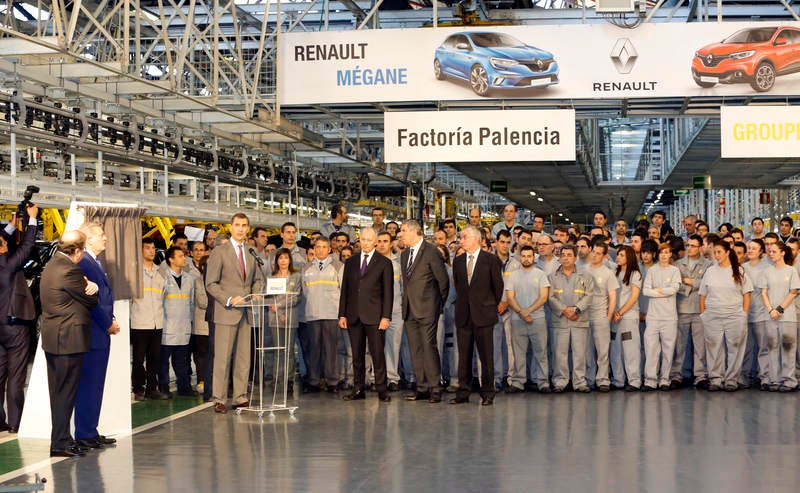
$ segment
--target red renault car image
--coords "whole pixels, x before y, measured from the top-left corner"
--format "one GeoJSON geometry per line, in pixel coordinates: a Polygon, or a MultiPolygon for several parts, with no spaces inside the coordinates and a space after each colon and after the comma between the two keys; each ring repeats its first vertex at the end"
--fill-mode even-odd
{"type": "Polygon", "coordinates": [[[697,51],[692,61],[692,73],[694,81],[701,87],[708,88],[720,83],[739,83],[748,82],[756,92],[767,92],[773,87],[776,77],[800,71],[800,29],[793,27],[759,27],[744,29],[717,43],[707,45],[697,51]]]}

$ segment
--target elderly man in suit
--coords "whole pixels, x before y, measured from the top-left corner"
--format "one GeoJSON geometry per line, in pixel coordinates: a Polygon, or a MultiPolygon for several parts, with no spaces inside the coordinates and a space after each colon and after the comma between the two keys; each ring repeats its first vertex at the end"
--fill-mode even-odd
{"type": "Polygon", "coordinates": [[[23,240],[13,252],[9,252],[9,246],[7,242],[12,240],[15,229],[12,224],[8,230],[3,230],[0,239],[0,430],[16,433],[19,427],[24,399],[24,388],[26,376],[29,347],[29,333],[26,323],[35,318],[35,308],[22,273],[23,267],[34,247],[37,222],[38,206],[31,204],[27,209],[28,221],[23,240]],[[3,403],[7,394],[8,415],[6,416],[3,403]]]}
{"type": "Polygon", "coordinates": [[[364,399],[365,367],[365,339],[368,340],[373,363],[375,384],[380,401],[388,403],[391,399],[387,390],[387,380],[385,354],[385,334],[390,325],[394,292],[393,268],[389,259],[375,251],[377,236],[374,228],[364,228],[361,233],[360,242],[362,250],[360,254],[351,256],[344,265],[339,306],[339,328],[348,331],[353,357],[354,391],[343,399],[348,401],[364,399]]]}
{"type": "Polygon", "coordinates": [[[473,345],[476,345],[481,363],[481,389],[482,405],[493,405],[495,390],[494,382],[493,339],[493,326],[498,322],[498,306],[502,298],[504,287],[501,261],[495,256],[480,250],[481,233],[477,228],[470,226],[461,231],[461,244],[465,252],[454,259],[453,268],[454,285],[457,293],[455,304],[455,317],[459,358],[459,387],[455,398],[450,401],[451,405],[469,402],[470,386],[472,373],[473,345]]]}
{"type": "Polygon", "coordinates": [[[64,233],[58,243],[57,252],[47,264],[41,277],[40,292],[42,304],[41,333],[42,346],[46,358],[52,422],[50,457],[76,457],[85,455],[86,448],[78,446],[70,437],[70,421],[75,403],[85,353],[90,350],[92,334],[90,310],[98,304],[98,285],[86,279],[80,268],[76,265],[83,255],[87,236],[77,230],[64,233]]]}
{"type": "Polygon", "coordinates": [[[98,427],[110,349],[110,336],[119,333],[120,328],[113,316],[114,297],[110,282],[98,257],[106,248],[107,239],[102,227],[98,224],[87,224],[81,227],[81,231],[86,237],[86,248],[78,264],[87,279],[98,285],[98,303],[91,311],[91,342],[90,349],[84,358],[75,405],[75,436],[82,447],[99,448],[116,443],[115,439],[99,435],[98,427]]]}
{"type": "Polygon", "coordinates": [[[401,265],[403,280],[402,311],[414,370],[417,380],[417,391],[404,397],[409,401],[426,400],[433,403],[441,402],[441,361],[436,339],[438,324],[438,320],[449,292],[449,281],[443,259],[434,246],[424,241],[423,232],[418,221],[410,220],[403,223],[398,237],[407,247],[401,254],[401,265]]]}
{"type": "Polygon", "coordinates": [[[255,259],[248,254],[247,236],[249,229],[249,217],[242,213],[237,213],[232,217],[230,227],[231,236],[230,241],[215,248],[209,257],[205,273],[205,284],[209,297],[213,299],[214,345],[212,392],[215,412],[224,414],[228,411],[226,406],[231,357],[235,353],[233,369],[233,388],[232,405],[233,409],[250,406],[247,396],[247,389],[250,361],[251,329],[247,308],[243,306],[246,302],[246,296],[260,293],[262,285],[261,271],[255,259]]]}

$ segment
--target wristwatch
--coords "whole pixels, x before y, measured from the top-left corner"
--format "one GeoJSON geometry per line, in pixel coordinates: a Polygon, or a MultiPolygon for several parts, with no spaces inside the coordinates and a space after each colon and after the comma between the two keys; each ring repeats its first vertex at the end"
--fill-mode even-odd
{"type": "Polygon", "coordinates": [[[785,313],[784,312],[784,308],[780,305],[779,305],[773,309],[777,311],[781,314],[785,313]]]}
{"type": "Polygon", "coordinates": [[[581,309],[576,306],[574,311],[575,311],[576,314],[579,315],[582,313],[581,309]]]}

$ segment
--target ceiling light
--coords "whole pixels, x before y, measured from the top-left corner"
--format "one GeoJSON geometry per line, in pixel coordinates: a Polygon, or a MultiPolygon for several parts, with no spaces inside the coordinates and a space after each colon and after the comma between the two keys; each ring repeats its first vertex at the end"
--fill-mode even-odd
{"type": "Polygon", "coordinates": [[[563,214],[562,213],[558,213],[559,218],[560,217],[563,217],[563,214]]]}
{"type": "Polygon", "coordinates": [[[543,198],[539,197],[536,199],[540,202],[543,202],[544,201],[543,198]]]}
{"type": "Polygon", "coordinates": [[[536,196],[536,192],[532,191],[529,192],[531,196],[536,196]]]}

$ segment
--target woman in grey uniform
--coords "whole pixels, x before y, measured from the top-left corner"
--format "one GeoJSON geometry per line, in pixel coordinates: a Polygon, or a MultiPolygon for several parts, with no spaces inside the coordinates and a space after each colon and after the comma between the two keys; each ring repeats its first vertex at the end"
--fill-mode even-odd
{"type": "Polygon", "coordinates": [[[709,391],[717,391],[721,390],[734,391],[738,389],[738,381],[745,349],[747,333],[747,319],[753,287],[751,282],[740,265],[731,245],[722,239],[714,242],[713,253],[716,264],[709,267],[701,283],[700,292],[700,304],[701,318],[704,324],[707,360],[709,375],[709,391]]]}
{"type": "Polygon", "coordinates": [[[616,274],[619,285],[617,293],[617,305],[613,316],[611,334],[610,361],[613,377],[613,383],[616,388],[624,387],[626,391],[632,391],[639,390],[641,386],[641,371],[640,362],[641,340],[639,330],[639,297],[642,285],[642,277],[640,273],[634,248],[623,244],[618,250],[616,261],[617,265],[616,274]]]}
{"type": "MultiPolygon", "coordinates": [[[[751,297],[751,304],[748,319],[748,339],[745,350],[751,350],[751,337],[757,357],[758,376],[761,390],[769,390],[769,352],[766,338],[769,315],[764,304],[760,291],[763,286],[762,280],[765,270],[769,267],[769,263],[762,260],[765,253],[765,245],[761,239],[752,239],[747,244],[747,256],[748,262],[743,265],[745,272],[750,279],[758,295],[751,297]]],[[[743,380],[752,382],[752,374],[743,376],[743,380]]],[[[743,373],[749,369],[743,368],[743,373]]]]}
{"type": "Polygon", "coordinates": [[[271,296],[268,314],[269,327],[272,333],[273,344],[278,347],[285,346],[286,350],[276,352],[274,376],[276,386],[282,386],[285,377],[287,381],[287,394],[293,393],[293,379],[295,371],[294,335],[298,326],[296,308],[300,299],[300,294],[302,287],[302,274],[294,268],[291,251],[282,247],[276,251],[275,258],[271,273],[270,278],[286,278],[286,294],[282,294],[271,296]]]}
{"type": "Polygon", "coordinates": [[[655,390],[657,386],[662,390],[670,390],[670,375],[677,334],[677,325],[678,317],[677,312],[676,295],[680,287],[681,277],[679,269],[671,264],[672,256],[672,251],[669,243],[662,243],[658,249],[658,263],[649,268],[643,286],[642,293],[649,298],[644,336],[645,358],[645,380],[644,387],[645,391],[655,390]],[[659,352],[661,364],[659,369],[659,352]]]}
{"type": "Polygon", "coordinates": [[[762,297],[770,318],[767,324],[767,345],[769,353],[769,382],[771,391],[789,392],[797,388],[797,380],[795,376],[795,366],[797,339],[795,298],[800,287],[800,277],[792,265],[794,260],[790,246],[778,242],[767,247],[767,254],[773,265],[766,269],[763,278],[762,297]]]}

